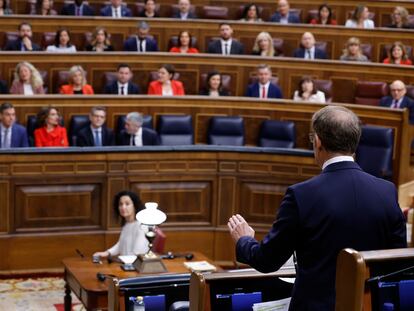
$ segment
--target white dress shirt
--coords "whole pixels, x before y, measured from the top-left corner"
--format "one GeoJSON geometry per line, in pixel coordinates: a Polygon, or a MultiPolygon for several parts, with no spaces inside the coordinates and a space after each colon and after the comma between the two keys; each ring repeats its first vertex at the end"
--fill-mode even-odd
{"type": "Polygon", "coordinates": [[[353,162],[354,162],[354,158],[351,156],[336,156],[324,162],[323,167],[322,165],[322,170],[323,170],[328,166],[335,163],[348,161],[353,162]]]}
{"type": "MultiPolygon", "coordinates": [[[[365,19],[363,23],[363,27],[361,28],[367,29],[371,29],[375,28],[375,25],[373,21],[369,19],[365,19]]],[[[358,23],[355,21],[351,19],[348,19],[346,22],[345,27],[353,28],[357,28],[358,27],[358,23]]]]}
{"type": "Polygon", "coordinates": [[[232,39],[230,39],[226,41],[222,39],[219,41],[221,41],[222,55],[229,55],[231,54],[231,49],[232,39]],[[227,49],[228,53],[226,54],[226,46],[227,44],[227,49]]]}
{"type": "Polygon", "coordinates": [[[12,130],[12,126],[11,126],[8,128],[7,128],[2,125],[0,125],[1,133],[1,143],[0,148],[10,148],[11,146],[11,140],[12,130]],[[7,134],[6,136],[6,132],[7,130],[7,134]]]}
{"type": "Polygon", "coordinates": [[[188,14],[190,13],[186,12],[188,13],[184,13],[180,12],[180,19],[183,20],[187,20],[188,18],[188,14]]]}
{"type": "Polygon", "coordinates": [[[46,50],[46,52],[66,53],[72,53],[77,51],[75,46],[73,45],[72,45],[69,47],[57,47],[54,45],[49,45],[46,50]]]}
{"type": "Polygon", "coordinates": [[[124,84],[121,84],[120,82],[116,82],[118,83],[118,95],[121,95],[121,87],[124,87],[123,91],[123,95],[128,95],[128,82],[124,84]]]}
{"type": "Polygon", "coordinates": [[[141,146],[143,146],[142,131],[142,127],[140,127],[138,131],[135,135],[131,135],[131,140],[130,145],[141,146]],[[134,145],[132,142],[133,138],[134,140],[134,145]]]}
{"type": "Polygon", "coordinates": [[[268,93],[270,82],[269,80],[266,84],[263,84],[259,83],[259,98],[261,98],[265,99],[268,98],[268,93]],[[262,95],[263,95],[263,86],[265,89],[265,94],[264,98],[262,95]]]}
{"type": "Polygon", "coordinates": [[[31,85],[32,84],[26,83],[23,84],[24,91],[24,95],[34,95],[33,89],[31,85]]]}
{"type": "Polygon", "coordinates": [[[309,49],[305,49],[304,54],[304,59],[315,59],[315,46],[313,46],[313,47],[309,49]],[[309,52],[307,51],[310,51],[310,55],[309,57],[309,52]]]}
{"type": "Polygon", "coordinates": [[[112,9],[112,17],[117,18],[118,18],[122,17],[121,8],[121,6],[120,6],[116,8],[115,7],[111,7],[112,9]]]}
{"type": "Polygon", "coordinates": [[[140,52],[145,52],[146,50],[146,41],[145,39],[141,39],[137,36],[136,35],[137,51],[140,52]],[[141,43],[142,40],[142,45],[141,43]]]}

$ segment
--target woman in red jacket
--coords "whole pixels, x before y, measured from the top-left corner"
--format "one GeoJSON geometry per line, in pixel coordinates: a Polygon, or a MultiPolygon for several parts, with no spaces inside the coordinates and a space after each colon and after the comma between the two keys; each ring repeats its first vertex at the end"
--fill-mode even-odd
{"type": "Polygon", "coordinates": [[[192,37],[189,31],[184,30],[179,33],[177,42],[177,46],[172,47],[169,52],[176,53],[199,53],[198,49],[191,46],[193,42],[192,37]]]}
{"type": "Polygon", "coordinates": [[[65,94],[72,95],[70,94],[91,95],[95,93],[91,85],[87,84],[86,78],[86,74],[84,70],[81,66],[75,65],[70,68],[69,73],[68,85],[62,85],[60,89],[60,94],[65,94]]]}
{"type": "Polygon", "coordinates": [[[159,78],[155,81],[153,81],[149,84],[148,93],[150,95],[175,96],[176,95],[185,95],[183,84],[179,81],[172,79],[175,73],[175,69],[172,65],[166,64],[161,66],[161,67],[158,71],[159,78]]]}
{"type": "Polygon", "coordinates": [[[67,133],[65,128],[59,125],[60,116],[57,109],[53,107],[49,106],[41,109],[37,115],[37,123],[39,127],[34,131],[35,145],[37,147],[67,147],[68,145],[67,133]]]}
{"type": "Polygon", "coordinates": [[[406,49],[403,43],[398,41],[393,44],[388,52],[388,57],[382,62],[385,64],[407,65],[412,65],[412,61],[409,58],[407,54],[406,49]]]}

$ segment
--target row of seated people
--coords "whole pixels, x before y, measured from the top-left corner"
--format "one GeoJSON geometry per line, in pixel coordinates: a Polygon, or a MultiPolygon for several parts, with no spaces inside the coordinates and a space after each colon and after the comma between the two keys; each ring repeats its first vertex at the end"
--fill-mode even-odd
{"type": "MultiPolygon", "coordinates": [[[[108,51],[114,51],[113,45],[111,45],[110,36],[103,27],[97,27],[93,33],[86,33],[83,39],[76,44],[72,43],[70,31],[63,27],[55,33],[43,33],[42,47],[32,41],[33,34],[31,24],[24,22],[19,25],[18,33],[6,33],[6,42],[4,50],[9,51],[39,51],[43,48],[50,52],[72,53],[81,50],[101,52],[108,51]]],[[[290,56],[307,59],[327,59],[331,58],[327,50],[327,43],[322,41],[317,42],[312,32],[306,32],[302,35],[300,47],[295,50],[292,55],[284,55],[284,40],[280,38],[274,38],[267,32],[261,32],[256,37],[251,54],[265,57],[282,56],[290,56]]],[[[245,54],[244,45],[233,37],[233,30],[231,25],[224,23],[220,25],[219,38],[211,40],[206,52],[215,54],[230,55],[245,54]]],[[[147,22],[140,22],[137,27],[136,34],[128,38],[123,44],[123,51],[134,52],[159,52],[158,43],[154,37],[150,35],[150,28],[147,22]]],[[[402,42],[384,45],[380,59],[383,63],[401,65],[412,65],[413,50],[411,46],[405,46],[402,42]]],[[[370,61],[372,57],[372,44],[361,44],[359,39],[355,37],[350,37],[347,42],[340,58],[341,61],[370,61]]],[[[188,30],[181,30],[178,35],[171,38],[168,44],[168,51],[175,53],[199,53],[197,46],[197,40],[188,30]]]]}
{"type": "MultiPolygon", "coordinates": [[[[190,0],[179,0],[177,4],[171,5],[169,9],[163,10],[165,14],[161,14],[161,6],[154,0],[146,0],[143,2],[136,2],[132,9],[120,0],[111,0],[102,4],[99,12],[85,1],[81,0],[75,0],[75,2],[64,5],[60,12],[61,15],[84,16],[92,16],[97,15],[118,18],[135,16],[148,18],[169,17],[183,19],[195,19],[199,16],[208,19],[230,19],[229,12],[229,8],[225,6],[215,6],[207,5],[197,8],[190,3],[190,0]]],[[[307,22],[312,24],[331,25],[337,25],[333,10],[326,4],[320,5],[318,9],[309,10],[306,22],[302,17],[302,9],[291,9],[288,0],[279,0],[276,11],[269,17],[265,16],[263,7],[250,3],[239,7],[238,20],[249,22],[260,22],[266,20],[279,23],[296,23],[307,22]]],[[[349,18],[344,25],[348,27],[375,28],[373,20],[375,15],[369,11],[368,7],[364,5],[358,5],[353,12],[348,12],[349,18]]],[[[414,18],[404,7],[397,6],[390,15],[392,23],[382,26],[394,28],[413,28],[414,24],[414,18]]],[[[28,14],[49,15],[58,15],[57,11],[53,9],[53,2],[50,0],[37,0],[35,4],[29,5],[28,14]]],[[[0,14],[9,15],[13,13],[7,6],[7,1],[3,0],[3,9],[0,14]]]]}
{"type": "MultiPolygon", "coordinates": [[[[88,115],[72,115],[69,130],[69,140],[65,127],[61,124],[61,120],[58,110],[53,107],[46,107],[40,110],[36,118],[29,115],[26,128],[16,123],[16,111],[11,103],[3,103],[0,108],[1,124],[0,147],[5,149],[10,148],[27,147],[31,145],[38,147],[68,147],[69,145],[82,147],[121,146],[147,146],[162,145],[166,146],[189,145],[194,145],[194,136],[193,121],[191,115],[160,115],[157,121],[157,132],[153,130],[153,121],[151,116],[143,116],[137,112],[132,112],[124,116],[120,116],[117,121],[116,131],[117,135],[105,125],[106,117],[106,109],[102,107],[93,107],[88,115]]],[[[392,174],[393,132],[392,128],[370,127],[364,127],[360,146],[357,152],[357,160],[366,171],[380,177],[389,178],[392,174]],[[372,159],[374,149],[375,159],[372,159]]],[[[207,135],[207,141],[209,145],[245,146],[245,130],[243,117],[234,116],[217,116],[210,119],[207,135]]],[[[265,120],[261,124],[257,141],[258,147],[283,148],[295,148],[296,132],[294,121],[265,120]]]]}

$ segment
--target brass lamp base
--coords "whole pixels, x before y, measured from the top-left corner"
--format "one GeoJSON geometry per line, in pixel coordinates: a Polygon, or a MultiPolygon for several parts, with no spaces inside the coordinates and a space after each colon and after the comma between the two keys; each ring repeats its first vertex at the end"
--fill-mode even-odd
{"type": "Polygon", "coordinates": [[[133,264],[136,270],[140,273],[160,273],[167,272],[167,270],[165,266],[160,257],[157,256],[151,252],[150,253],[143,255],[139,255],[133,264]]]}

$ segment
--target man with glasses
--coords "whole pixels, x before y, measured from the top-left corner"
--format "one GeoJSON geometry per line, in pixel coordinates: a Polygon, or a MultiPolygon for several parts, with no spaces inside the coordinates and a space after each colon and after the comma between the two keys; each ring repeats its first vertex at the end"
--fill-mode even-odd
{"type": "Polygon", "coordinates": [[[113,131],[105,126],[106,116],[106,108],[98,106],[92,108],[89,115],[90,124],[82,129],[78,132],[76,144],[81,147],[90,146],[100,147],[103,146],[111,146],[115,145],[115,137],[113,131]]]}
{"type": "Polygon", "coordinates": [[[409,111],[409,119],[411,124],[414,124],[414,101],[406,95],[407,91],[405,84],[399,80],[395,80],[390,86],[390,96],[384,96],[380,101],[380,106],[385,107],[402,109],[407,108],[409,111]]]}

